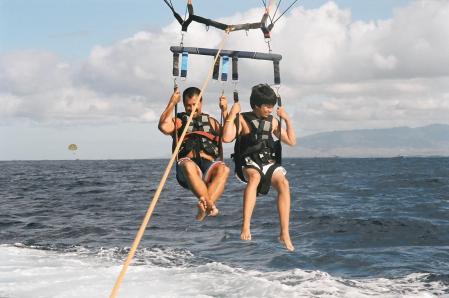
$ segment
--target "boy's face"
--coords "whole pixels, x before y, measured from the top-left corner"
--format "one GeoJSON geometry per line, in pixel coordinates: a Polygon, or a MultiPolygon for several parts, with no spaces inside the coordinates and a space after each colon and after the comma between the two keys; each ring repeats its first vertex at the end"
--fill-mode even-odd
{"type": "MultiPolygon", "coordinates": [[[[191,113],[193,109],[198,96],[196,95],[193,96],[189,98],[184,101],[185,112],[188,114],[190,114],[191,113]]],[[[193,117],[194,117],[198,116],[201,112],[202,105],[202,101],[200,101],[197,108],[195,113],[193,117]]]]}
{"type": "Polygon", "coordinates": [[[274,105],[263,104],[260,106],[255,106],[254,110],[256,114],[264,118],[270,116],[273,111],[274,105]]]}

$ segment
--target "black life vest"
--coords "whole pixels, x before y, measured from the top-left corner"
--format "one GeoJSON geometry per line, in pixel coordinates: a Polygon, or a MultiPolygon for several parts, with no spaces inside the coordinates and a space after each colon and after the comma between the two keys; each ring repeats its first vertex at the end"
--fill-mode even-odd
{"type": "Polygon", "coordinates": [[[259,118],[252,112],[247,112],[241,114],[244,119],[248,124],[250,128],[250,133],[245,135],[240,135],[235,142],[234,151],[234,156],[239,159],[243,159],[248,156],[252,158],[257,164],[266,164],[270,161],[275,161],[281,163],[281,155],[279,151],[280,143],[279,141],[274,141],[272,134],[272,124],[273,116],[271,115],[266,118],[259,118]]]}
{"type": "MultiPolygon", "coordinates": [[[[273,116],[271,115],[266,118],[259,118],[252,112],[241,113],[243,118],[248,124],[250,129],[250,133],[245,135],[238,135],[235,142],[234,149],[234,153],[231,157],[233,158],[235,165],[235,172],[241,181],[246,181],[241,167],[248,166],[246,160],[244,159],[248,157],[259,166],[257,167],[249,166],[259,171],[261,178],[257,190],[257,194],[267,194],[270,188],[272,175],[274,170],[281,165],[282,159],[282,149],[280,140],[274,141],[272,134],[272,124],[273,116]],[[262,171],[263,166],[274,161],[275,163],[265,175],[262,171]]],[[[239,121],[237,121],[237,131],[239,131],[239,121]]]]}
{"type": "MultiPolygon", "coordinates": [[[[193,150],[194,154],[194,158],[200,158],[200,152],[203,151],[215,159],[219,157],[220,153],[219,145],[220,143],[220,137],[216,130],[213,127],[211,123],[211,117],[207,114],[202,113],[195,118],[193,118],[187,130],[187,132],[179,151],[178,157],[181,158],[186,156],[193,150]]],[[[182,125],[176,132],[178,138],[180,137],[186,126],[189,115],[183,111],[182,113],[178,113],[176,117],[182,121],[182,125]]],[[[175,142],[174,135],[173,139],[172,148],[175,149],[175,142]]]]}

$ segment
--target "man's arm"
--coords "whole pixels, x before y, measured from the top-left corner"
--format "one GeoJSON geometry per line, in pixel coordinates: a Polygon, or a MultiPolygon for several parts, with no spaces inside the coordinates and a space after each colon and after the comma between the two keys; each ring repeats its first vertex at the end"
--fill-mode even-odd
{"type": "Polygon", "coordinates": [[[286,123],[286,128],[285,130],[280,127],[277,119],[274,119],[273,129],[273,133],[283,142],[293,147],[296,143],[296,136],[291,119],[290,118],[285,111],[284,106],[283,108],[282,106],[278,108],[277,113],[280,118],[286,123]],[[279,137],[279,131],[281,131],[281,137],[279,137]]]}
{"type": "MultiPolygon", "coordinates": [[[[227,143],[232,142],[235,138],[237,134],[235,122],[237,115],[240,111],[240,105],[237,101],[236,103],[234,103],[227,117],[224,125],[222,139],[223,137],[223,142],[227,143]]],[[[240,133],[242,126],[240,123],[239,128],[239,133],[240,133]]],[[[240,121],[240,115],[237,120],[238,121],[240,121]]]]}
{"type": "Polygon", "coordinates": [[[174,123],[175,119],[172,116],[173,111],[176,105],[180,100],[180,93],[178,88],[176,88],[169,101],[163,113],[161,114],[158,126],[159,130],[163,133],[167,135],[169,135],[173,133],[175,129],[175,125],[174,123]]]}
{"type": "Polygon", "coordinates": [[[223,95],[219,97],[219,107],[221,111],[221,116],[222,114],[223,119],[226,119],[228,115],[228,108],[227,97],[223,95]]]}

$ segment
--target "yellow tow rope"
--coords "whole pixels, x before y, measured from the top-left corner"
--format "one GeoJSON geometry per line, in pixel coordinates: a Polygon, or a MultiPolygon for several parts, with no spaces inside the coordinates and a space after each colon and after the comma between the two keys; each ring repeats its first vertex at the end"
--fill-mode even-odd
{"type": "Polygon", "coordinates": [[[128,268],[133,258],[147,226],[158,200],[169,174],[185,136],[194,114],[197,108],[204,91],[212,77],[213,70],[215,63],[219,57],[220,53],[223,48],[229,34],[230,32],[226,31],[211,67],[195,103],[193,110],[190,114],[185,127],[175,149],[167,166],[154,196],[150,204],[132,245],[129,253],[124,263],[120,273],[117,279],[110,295],[110,298],[114,298],[117,297],[118,291],[122,283],[128,268]]]}

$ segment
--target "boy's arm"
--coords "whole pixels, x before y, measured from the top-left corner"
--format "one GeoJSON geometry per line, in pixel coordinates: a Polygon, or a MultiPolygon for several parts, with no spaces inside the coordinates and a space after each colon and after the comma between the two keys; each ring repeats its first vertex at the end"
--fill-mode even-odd
{"type": "Polygon", "coordinates": [[[280,118],[286,123],[286,130],[282,129],[279,125],[279,121],[276,120],[278,119],[274,119],[273,132],[281,141],[293,147],[296,143],[296,136],[291,119],[290,118],[287,114],[284,109],[285,108],[281,106],[280,108],[279,106],[277,113],[280,118]],[[279,131],[281,131],[281,137],[279,137],[279,131]]]}
{"type": "Polygon", "coordinates": [[[174,120],[172,116],[173,111],[176,105],[180,100],[180,93],[178,88],[176,88],[169,101],[163,113],[161,114],[158,126],[159,130],[163,133],[167,135],[169,135],[173,133],[175,129],[174,120]]]}
{"type": "MultiPolygon", "coordinates": [[[[240,111],[240,105],[238,102],[233,104],[229,113],[226,118],[223,129],[223,134],[222,136],[223,142],[227,143],[232,142],[235,138],[237,134],[235,122],[237,115],[240,111]]],[[[240,123],[239,128],[239,132],[237,133],[240,133],[242,125],[240,123]]],[[[240,115],[237,121],[240,121],[240,115]]]]}

